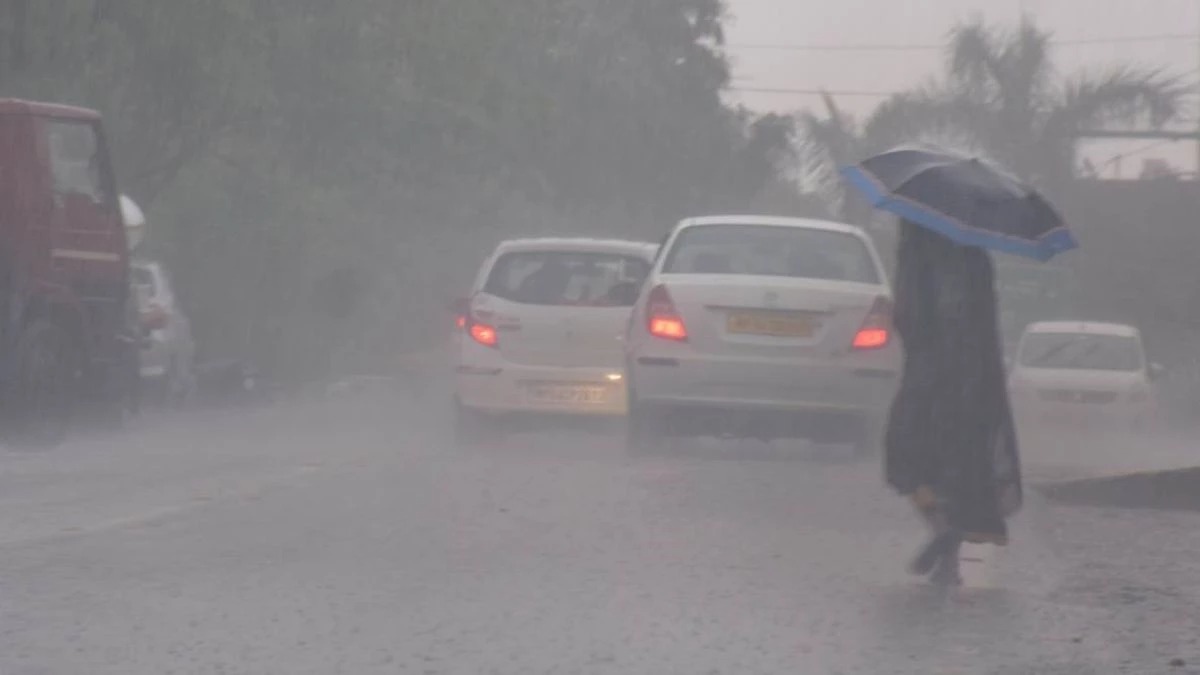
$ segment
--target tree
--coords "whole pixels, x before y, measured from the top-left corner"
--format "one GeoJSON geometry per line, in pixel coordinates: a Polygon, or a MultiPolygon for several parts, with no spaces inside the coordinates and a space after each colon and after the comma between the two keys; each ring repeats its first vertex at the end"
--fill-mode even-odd
{"type": "Polygon", "coordinates": [[[860,122],[839,107],[830,94],[821,94],[826,116],[820,116],[808,110],[797,114],[800,135],[799,155],[804,179],[844,218],[851,219],[854,201],[849,198],[839,174],[840,169],[858,162],[869,156],[906,142],[950,139],[956,132],[941,116],[941,106],[925,89],[894,95],[875,108],[865,121],[860,122]]]}
{"type": "Polygon", "coordinates": [[[1014,31],[1004,31],[977,21],[952,28],[942,80],[892,97],[880,104],[862,125],[843,112],[826,96],[824,118],[808,111],[799,117],[803,138],[802,153],[807,171],[825,194],[840,202],[842,193],[835,169],[903,142],[934,141],[985,154],[1027,179],[1054,193],[1075,175],[1077,160],[1075,139],[1079,131],[1115,123],[1145,121],[1156,128],[1178,116],[1186,89],[1160,70],[1123,66],[1056,79],[1051,53],[1051,35],[1025,18],[1014,31]]]}
{"type": "Polygon", "coordinates": [[[722,0],[232,0],[173,2],[150,0],[11,0],[0,7],[0,82],[6,94],[85,105],[104,112],[122,189],[146,205],[151,224],[145,250],[171,267],[185,307],[192,315],[202,352],[249,357],[276,371],[300,376],[330,348],[318,327],[334,320],[361,344],[378,344],[361,362],[378,368],[401,341],[418,345],[444,337],[442,291],[469,276],[479,259],[498,238],[540,233],[615,235],[655,240],[679,217],[714,210],[740,211],[764,203],[781,212],[811,209],[792,182],[791,124],[729,108],[721,99],[730,71],[722,49],[722,0]],[[309,291],[344,267],[370,280],[351,316],[336,318],[315,310],[309,291]]]}
{"type": "Polygon", "coordinates": [[[1178,116],[1186,89],[1160,69],[1120,65],[1104,70],[1078,73],[1058,80],[1052,59],[1051,34],[1025,18],[1014,31],[1004,31],[977,21],[957,26],[951,31],[944,85],[920,99],[922,104],[935,112],[930,119],[962,130],[993,158],[1018,174],[1054,193],[1075,176],[1077,168],[1076,137],[1080,131],[1116,123],[1145,122],[1157,128],[1178,116]]]}

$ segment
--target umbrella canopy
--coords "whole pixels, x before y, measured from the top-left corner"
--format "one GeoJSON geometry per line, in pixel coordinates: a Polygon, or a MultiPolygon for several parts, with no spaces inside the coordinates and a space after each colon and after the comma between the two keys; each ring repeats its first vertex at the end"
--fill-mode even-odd
{"type": "Polygon", "coordinates": [[[1053,207],[1037,191],[990,163],[983,160],[934,149],[900,148],[880,154],[842,170],[843,177],[864,195],[875,208],[889,212],[937,232],[961,245],[980,247],[1045,261],[1059,253],[1078,247],[1077,242],[1053,207]]]}

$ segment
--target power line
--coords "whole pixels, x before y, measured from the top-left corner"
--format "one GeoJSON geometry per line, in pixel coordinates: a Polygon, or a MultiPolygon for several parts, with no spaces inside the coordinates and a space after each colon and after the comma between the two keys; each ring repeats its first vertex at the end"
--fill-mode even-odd
{"type": "MultiPolygon", "coordinates": [[[[850,44],[846,45],[830,44],[800,44],[736,43],[725,45],[727,49],[736,50],[818,51],[831,52],[863,52],[932,51],[945,49],[947,44],[850,44]]],[[[1193,41],[1200,40],[1200,35],[1192,34],[1169,33],[1168,34],[1127,36],[1066,40],[1052,40],[1051,44],[1057,46],[1076,46],[1173,41],[1193,41]]]]}
{"type": "Polygon", "coordinates": [[[755,93],[801,95],[824,95],[852,97],[867,97],[884,98],[892,96],[900,92],[894,91],[842,90],[809,89],[778,87],[727,87],[725,91],[740,93],[755,93]]]}

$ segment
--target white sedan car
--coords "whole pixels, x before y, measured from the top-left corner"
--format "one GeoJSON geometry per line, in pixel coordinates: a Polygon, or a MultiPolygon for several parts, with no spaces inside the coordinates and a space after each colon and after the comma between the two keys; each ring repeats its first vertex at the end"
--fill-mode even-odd
{"type": "Polygon", "coordinates": [[[685,220],[668,236],[634,311],[627,340],[630,400],[629,443],[631,452],[654,450],[666,437],[710,435],[762,439],[805,437],[824,442],[851,442],[861,454],[875,451],[897,383],[902,358],[891,324],[891,291],[880,257],[868,236],[857,227],[824,221],[756,216],[723,216],[685,220]]]}
{"type": "Polygon", "coordinates": [[[1039,322],[1027,327],[1018,344],[1015,361],[1010,367],[1009,386],[1015,414],[1020,422],[1031,425],[1064,424],[1138,430],[1153,422],[1156,416],[1154,381],[1161,371],[1160,365],[1147,363],[1140,333],[1135,327],[1121,324],[1088,322],[1039,322]]]}
{"type": "Polygon", "coordinates": [[[456,367],[455,407],[456,427],[463,438],[478,438],[495,418],[517,414],[559,414],[620,417],[627,413],[622,344],[629,315],[658,247],[654,244],[629,241],[561,238],[512,240],[502,243],[480,268],[470,297],[461,301],[454,344],[456,367]]]}

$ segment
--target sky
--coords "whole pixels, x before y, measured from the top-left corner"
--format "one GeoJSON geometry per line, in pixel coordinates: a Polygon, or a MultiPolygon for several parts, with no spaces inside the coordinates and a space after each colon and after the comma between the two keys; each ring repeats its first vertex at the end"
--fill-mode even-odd
{"type": "MultiPolygon", "coordinates": [[[[1063,75],[1115,64],[1132,64],[1167,68],[1190,84],[1200,81],[1200,0],[792,0],[727,0],[730,17],[727,27],[728,52],[734,64],[734,88],[833,90],[840,106],[863,116],[887,93],[920,84],[939,72],[946,34],[955,23],[977,17],[1002,25],[1014,25],[1025,12],[1059,40],[1052,57],[1063,75]],[[808,51],[761,48],[774,45],[795,45],[817,47],[808,51]],[[915,47],[903,49],[851,49],[864,44],[915,47]]],[[[1136,177],[1143,158],[1162,158],[1189,171],[1195,168],[1196,145],[1187,142],[1152,146],[1153,140],[1089,143],[1084,152],[1093,162],[1104,163],[1107,176],[1136,177]]],[[[821,105],[817,95],[804,93],[754,93],[733,91],[731,98],[755,110],[785,112],[821,105]]]]}

